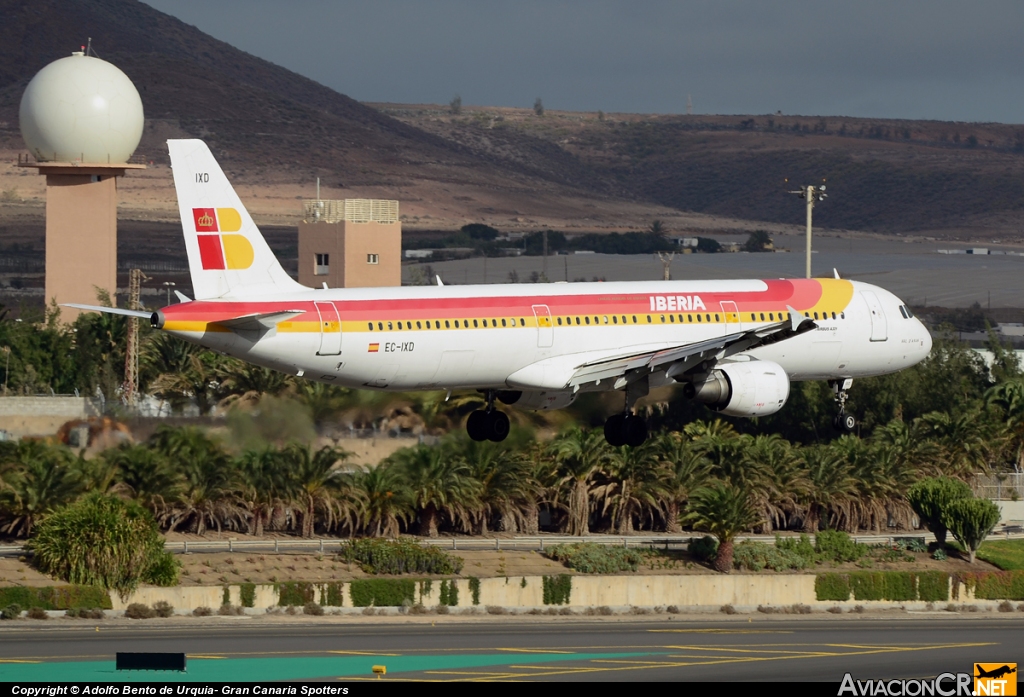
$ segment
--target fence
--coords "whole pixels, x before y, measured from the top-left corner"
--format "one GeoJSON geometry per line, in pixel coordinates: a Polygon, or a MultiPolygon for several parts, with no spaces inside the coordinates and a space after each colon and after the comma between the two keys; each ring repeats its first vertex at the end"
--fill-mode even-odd
{"type": "Polygon", "coordinates": [[[1024,473],[1012,473],[990,474],[976,473],[972,482],[972,486],[975,496],[992,500],[1024,500],[1024,473]]]}

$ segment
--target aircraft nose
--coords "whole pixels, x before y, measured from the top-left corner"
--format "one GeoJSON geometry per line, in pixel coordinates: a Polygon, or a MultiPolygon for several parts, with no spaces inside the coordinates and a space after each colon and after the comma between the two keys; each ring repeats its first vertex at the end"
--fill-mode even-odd
{"type": "Polygon", "coordinates": [[[918,320],[919,326],[919,331],[921,335],[921,344],[923,352],[925,356],[929,355],[932,348],[932,338],[930,332],[924,324],[918,320]]]}

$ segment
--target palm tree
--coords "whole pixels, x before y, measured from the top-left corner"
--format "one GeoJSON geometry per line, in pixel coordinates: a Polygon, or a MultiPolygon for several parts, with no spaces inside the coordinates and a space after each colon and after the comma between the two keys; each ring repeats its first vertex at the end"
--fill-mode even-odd
{"type": "Polygon", "coordinates": [[[356,526],[357,502],[354,498],[350,479],[336,467],[352,454],[345,451],[327,446],[313,452],[310,448],[294,443],[285,448],[285,460],[293,482],[293,497],[299,502],[303,537],[309,538],[313,536],[317,510],[324,514],[326,528],[331,529],[341,520],[350,531],[356,526]]]}
{"type": "Polygon", "coordinates": [[[169,502],[173,502],[182,491],[183,477],[181,472],[172,470],[165,456],[158,451],[145,445],[125,443],[102,452],[102,459],[117,469],[115,475],[119,487],[158,517],[165,509],[169,502]]]}
{"type": "Polygon", "coordinates": [[[501,530],[514,531],[519,529],[522,516],[520,503],[535,493],[529,477],[529,462],[517,451],[515,435],[512,443],[495,443],[488,441],[476,442],[461,434],[451,441],[449,447],[468,463],[471,477],[480,484],[478,496],[479,507],[475,514],[476,521],[475,534],[488,535],[489,520],[499,517],[501,530]]]}
{"type": "Polygon", "coordinates": [[[688,511],[683,520],[691,523],[694,529],[709,533],[717,538],[719,542],[718,552],[712,565],[715,570],[725,573],[731,572],[733,560],[733,541],[739,533],[751,529],[760,523],[761,519],[748,493],[732,484],[717,482],[695,492],[688,504],[688,511]]]}
{"type": "Polygon", "coordinates": [[[602,514],[611,514],[611,523],[617,534],[632,534],[635,521],[642,523],[644,518],[648,519],[652,524],[656,514],[662,513],[668,470],[661,466],[657,446],[651,442],[636,448],[625,446],[612,449],[609,455],[608,482],[594,491],[603,501],[602,514]]]}
{"type": "Polygon", "coordinates": [[[49,445],[36,441],[20,441],[16,450],[17,465],[8,469],[0,489],[0,510],[6,519],[3,533],[26,537],[30,536],[36,523],[55,508],[73,501],[82,491],[82,474],[79,459],[66,447],[49,445]]]}
{"type": "Polygon", "coordinates": [[[166,508],[159,521],[173,531],[183,527],[197,534],[204,534],[208,526],[216,528],[242,526],[245,520],[244,509],[239,505],[240,477],[234,462],[213,440],[194,427],[175,428],[161,427],[151,439],[152,447],[167,458],[170,466],[183,474],[184,485],[173,503],[166,508]]]}
{"type": "Polygon", "coordinates": [[[808,485],[801,499],[805,531],[815,533],[824,521],[828,528],[849,530],[851,501],[855,493],[855,481],[849,472],[848,465],[841,452],[826,445],[814,445],[801,448],[800,453],[806,473],[808,485]]]}
{"type": "Polygon", "coordinates": [[[689,439],[676,432],[667,432],[654,441],[658,456],[666,471],[662,496],[666,532],[680,532],[681,528],[679,519],[680,513],[693,491],[701,486],[707,478],[710,467],[708,461],[689,439]]]}
{"type": "Polygon", "coordinates": [[[945,468],[943,474],[965,478],[979,471],[989,472],[991,463],[998,458],[998,454],[1006,442],[1008,434],[1005,424],[990,422],[979,408],[959,410],[954,414],[947,412],[932,412],[924,415],[915,421],[915,427],[924,437],[934,441],[940,450],[945,468]]]}
{"type": "Polygon", "coordinates": [[[807,487],[807,481],[796,451],[790,443],[777,434],[755,436],[749,441],[741,457],[741,469],[747,473],[730,479],[741,488],[746,487],[751,491],[755,504],[759,508],[767,528],[787,528],[789,520],[799,511],[798,499],[807,487]]]}
{"type": "Polygon", "coordinates": [[[289,374],[238,360],[228,360],[216,369],[216,373],[220,380],[217,390],[222,397],[219,406],[226,407],[237,405],[253,406],[266,396],[278,396],[294,387],[295,378],[289,374]]]}
{"type": "Polygon", "coordinates": [[[247,450],[238,458],[237,468],[241,478],[241,496],[250,513],[251,519],[249,531],[259,538],[263,535],[265,526],[273,517],[274,511],[287,505],[296,492],[296,484],[292,477],[289,459],[279,449],[269,446],[259,450],[247,450]]]}
{"type": "Polygon", "coordinates": [[[563,498],[568,500],[568,504],[560,504],[567,510],[568,516],[566,530],[567,534],[580,536],[589,534],[589,522],[591,491],[594,484],[594,478],[609,462],[609,448],[602,434],[596,430],[586,431],[573,429],[562,434],[551,443],[549,450],[557,466],[557,479],[555,486],[557,504],[563,498]]]}
{"type": "Polygon", "coordinates": [[[362,501],[361,516],[368,534],[375,537],[385,536],[394,538],[400,534],[400,525],[408,523],[413,513],[409,492],[400,468],[387,460],[375,467],[358,471],[353,476],[353,486],[362,501]]]}
{"type": "Polygon", "coordinates": [[[473,479],[470,467],[461,457],[451,454],[447,448],[430,447],[422,445],[393,454],[392,458],[400,468],[409,488],[413,504],[419,513],[420,526],[419,535],[437,537],[441,514],[446,514],[453,525],[468,529],[472,519],[472,512],[478,508],[479,503],[480,483],[473,479]]]}

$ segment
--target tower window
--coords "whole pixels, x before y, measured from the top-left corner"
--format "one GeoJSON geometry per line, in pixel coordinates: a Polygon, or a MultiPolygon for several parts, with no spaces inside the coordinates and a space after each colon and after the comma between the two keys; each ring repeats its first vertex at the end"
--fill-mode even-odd
{"type": "Polygon", "coordinates": [[[314,275],[329,275],[329,254],[325,253],[316,253],[314,256],[314,275]]]}
{"type": "Polygon", "coordinates": [[[379,254],[367,254],[367,263],[373,265],[379,264],[379,254]]]}

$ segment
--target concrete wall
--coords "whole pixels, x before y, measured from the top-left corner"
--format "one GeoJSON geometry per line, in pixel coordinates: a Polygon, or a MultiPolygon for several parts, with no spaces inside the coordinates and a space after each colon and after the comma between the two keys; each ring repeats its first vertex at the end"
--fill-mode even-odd
{"type": "Polygon", "coordinates": [[[999,507],[1001,515],[1000,518],[1000,523],[1005,523],[1009,521],[1024,521],[1024,501],[997,500],[993,502],[999,507]]]}
{"type": "Polygon", "coordinates": [[[55,434],[61,425],[70,420],[99,415],[99,409],[93,401],[82,397],[33,397],[0,397],[0,430],[6,431],[16,438],[24,436],[42,436],[55,434]]]}
{"type": "MultiPolygon", "coordinates": [[[[786,606],[800,603],[812,606],[833,606],[835,602],[818,602],[815,597],[815,575],[797,575],[573,576],[569,607],[637,606],[719,607],[726,604],[754,607],[759,605],[786,606]]],[[[522,577],[480,578],[479,606],[526,607],[543,607],[543,576],[522,577]]],[[[140,588],[126,602],[112,595],[113,610],[123,609],[133,601],[150,605],[159,600],[165,600],[179,610],[189,610],[203,606],[215,609],[221,606],[223,590],[220,586],[204,587],[195,586],[172,588],[140,588]]],[[[278,606],[278,594],[273,585],[256,586],[255,610],[278,606]]],[[[421,585],[417,583],[416,600],[429,607],[440,603],[441,581],[434,579],[428,593],[421,594],[421,585]]],[[[469,579],[456,579],[458,591],[458,607],[472,607],[473,601],[469,579]]],[[[231,604],[240,605],[239,586],[228,586],[231,604]]],[[[345,607],[353,607],[349,586],[346,582],[343,592],[345,607]]]]}

